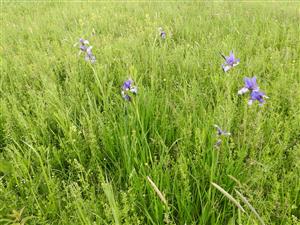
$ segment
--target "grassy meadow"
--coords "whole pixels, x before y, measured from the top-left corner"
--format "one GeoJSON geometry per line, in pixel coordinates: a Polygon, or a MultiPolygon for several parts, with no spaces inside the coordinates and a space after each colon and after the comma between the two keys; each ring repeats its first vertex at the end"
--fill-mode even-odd
{"type": "Polygon", "coordinates": [[[73,225],[105,224],[128,225],[150,224],[191,225],[261,225],[265,224],[300,225],[300,51],[300,2],[260,2],[256,1],[238,2],[117,2],[25,2],[1,1],[1,32],[0,121],[0,224],[73,225]],[[241,95],[236,94],[244,85],[244,77],[257,77],[258,86],[269,97],[263,106],[259,106],[258,102],[248,105],[249,93],[241,95]],[[79,55],[79,38],[88,39],[97,61],[93,64],[84,60],[84,54],[79,55]],[[128,78],[133,79],[139,91],[130,101],[125,101],[121,94],[121,87],[128,78]],[[231,49],[240,61],[239,65],[224,73],[221,66],[224,61],[219,52],[228,56],[231,49]],[[222,136],[219,148],[215,146],[218,137],[214,123],[230,132],[231,136],[222,136]],[[161,26],[166,33],[166,38],[162,40],[158,30],[161,26]]]}

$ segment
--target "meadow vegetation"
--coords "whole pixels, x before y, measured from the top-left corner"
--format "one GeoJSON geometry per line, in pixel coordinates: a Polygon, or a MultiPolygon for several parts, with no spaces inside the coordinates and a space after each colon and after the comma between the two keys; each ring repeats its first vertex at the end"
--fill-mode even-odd
{"type": "Polygon", "coordinates": [[[0,224],[126,224],[130,225],[147,224],[214,224],[221,225],[300,224],[300,80],[299,3],[295,2],[166,2],[139,3],[135,2],[87,2],[62,3],[2,2],[1,8],[0,145],[0,224]],[[244,77],[257,77],[259,86],[269,98],[262,107],[256,103],[248,105],[249,96],[236,94],[244,85],[244,77]],[[97,61],[92,64],[79,54],[78,38],[88,38],[97,61]],[[121,88],[127,78],[133,79],[139,92],[129,101],[122,99],[121,88]],[[224,74],[221,66],[224,61],[219,52],[227,55],[232,50],[241,63],[224,74]],[[220,145],[217,149],[215,145],[218,138],[214,124],[230,132],[230,136],[223,137],[220,145]],[[159,26],[166,32],[166,38],[162,39],[159,34],[159,26]]]}

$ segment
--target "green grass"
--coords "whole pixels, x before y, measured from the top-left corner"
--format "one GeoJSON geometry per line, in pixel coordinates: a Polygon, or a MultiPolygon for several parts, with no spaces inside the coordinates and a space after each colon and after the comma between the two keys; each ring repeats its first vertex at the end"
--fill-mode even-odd
{"type": "Polygon", "coordinates": [[[10,224],[14,220],[28,224],[129,224],[187,224],[250,225],[261,224],[259,217],[267,224],[300,224],[300,218],[300,80],[299,3],[243,2],[114,3],[106,2],[59,3],[5,2],[1,1],[0,151],[0,224],[10,224]],[[263,107],[247,105],[248,95],[238,96],[237,91],[243,87],[244,76],[257,76],[259,86],[270,97],[263,107]],[[74,46],[80,37],[89,39],[98,62],[92,65],[86,62],[74,46]],[[132,102],[125,102],[120,95],[120,86],[130,75],[136,82],[139,92],[132,102]],[[225,74],[221,68],[222,60],[219,50],[227,55],[232,49],[242,63],[225,74]],[[230,137],[224,139],[219,150],[213,147],[217,138],[214,123],[233,133],[230,137]],[[157,29],[161,25],[167,33],[167,40],[160,40],[157,29]],[[96,35],[90,36],[94,28],[96,35]],[[148,175],[154,184],[147,180],[148,175]]]}

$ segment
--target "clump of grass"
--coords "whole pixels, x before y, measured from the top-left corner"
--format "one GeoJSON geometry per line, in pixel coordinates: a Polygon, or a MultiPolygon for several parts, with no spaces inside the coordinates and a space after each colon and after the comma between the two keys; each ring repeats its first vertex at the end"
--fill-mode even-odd
{"type": "Polygon", "coordinates": [[[35,217],[31,216],[23,217],[23,212],[25,208],[24,206],[23,208],[19,210],[21,211],[13,210],[11,214],[8,215],[9,219],[0,219],[0,222],[7,222],[4,224],[19,225],[24,225],[28,223],[26,222],[34,218],[35,217]]]}
{"type": "Polygon", "coordinates": [[[113,190],[111,184],[107,183],[103,183],[102,186],[104,193],[106,196],[108,200],[110,207],[111,208],[114,219],[115,224],[118,225],[120,224],[119,219],[119,214],[116,201],[115,200],[113,190]]]}

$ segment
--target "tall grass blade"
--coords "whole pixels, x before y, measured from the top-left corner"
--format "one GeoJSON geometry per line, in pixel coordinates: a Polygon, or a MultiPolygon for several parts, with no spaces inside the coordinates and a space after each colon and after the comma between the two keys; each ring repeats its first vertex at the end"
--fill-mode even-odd
{"type": "Polygon", "coordinates": [[[266,225],[265,224],[263,220],[259,215],[257,211],[255,209],[249,202],[239,191],[235,190],[235,191],[237,194],[241,199],[250,209],[262,225],[266,225]]]}
{"type": "Polygon", "coordinates": [[[221,187],[215,183],[213,182],[210,183],[223,194],[233,203],[243,212],[245,213],[245,210],[243,208],[235,198],[227,192],[221,187]]]}
{"type": "Polygon", "coordinates": [[[150,178],[148,175],[147,178],[150,184],[161,200],[167,207],[168,205],[167,201],[162,193],[155,184],[150,178]]]}

